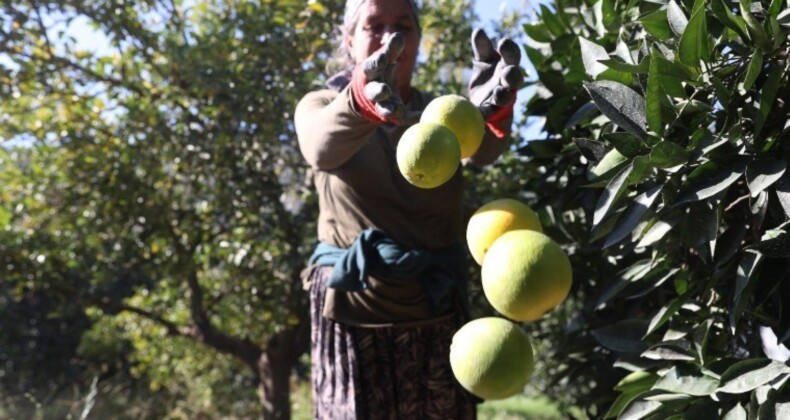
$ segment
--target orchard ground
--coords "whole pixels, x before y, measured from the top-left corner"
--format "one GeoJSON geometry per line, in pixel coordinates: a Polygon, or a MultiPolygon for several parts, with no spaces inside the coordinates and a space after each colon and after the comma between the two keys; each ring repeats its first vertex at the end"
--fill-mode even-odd
{"type": "MultiPolygon", "coordinates": [[[[558,420],[564,418],[557,404],[546,397],[540,396],[518,395],[507,399],[495,401],[488,401],[478,405],[478,420],[518,420],[522,419],[539,420],[558,420]]],[[[312,407],[310,385],[309,381],[298,381],[293,384],[292,405],[293,420],[312,420],[312,407]]],[[[581,410],[571,409],[571,414],[577,419],[586,419],[581,410]]]]}

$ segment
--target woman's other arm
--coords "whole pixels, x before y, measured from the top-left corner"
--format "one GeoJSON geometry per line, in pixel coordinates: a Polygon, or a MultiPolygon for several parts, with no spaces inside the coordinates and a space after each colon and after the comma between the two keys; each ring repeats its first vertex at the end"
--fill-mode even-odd
{"type": "Polygon", "coordinates": [[[364,144],[375,129],[377,125],[360,114],[355,108],[351,94],[350,89],[346,88],[337,94],[330,90],[315,91],[307,94],[297,105],[294,118],[296,132],[300,149],[305,159],[313,168],[321,170],[330,170],[339,167],[354,155],[364,144]]]}

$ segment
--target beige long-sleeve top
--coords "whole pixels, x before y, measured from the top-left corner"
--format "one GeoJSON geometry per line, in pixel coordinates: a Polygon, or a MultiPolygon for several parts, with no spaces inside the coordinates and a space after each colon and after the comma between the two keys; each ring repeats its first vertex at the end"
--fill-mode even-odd
{"type": "MultiPolygon", "coordinates": [[[[398,141],[407,127],[372,123],[358,112],[349,88],[339,92],[327,89],[309,93],[298,104],[295,113],[295,125],[301,152],[314,171],[314,181],[319,199],[318,240],[335,246],[348,248],[362,231],[369,228],[382,230],[404,247],[437,250],[463,241],[462,199],[463,191],[461,167],[448,182],[434,189],[421,189],[410,184],[398,170],[395,156],[398,141]]],[[[453,307],[433,308],[417,279],[389,279],[371,278],[367,289],[360,292],[345,292],[327,289],[324,315],[344,323],[361,326],[382,326],[429,321],[448,313],[453,307]]],[[[496,159],[508,144],[504,139],[486,138],[477,154],[469,159],[471,164],[486,164],[496,159]]],[[[423,110],[432,97],[415,90],[407,110],[423,110]]]]}

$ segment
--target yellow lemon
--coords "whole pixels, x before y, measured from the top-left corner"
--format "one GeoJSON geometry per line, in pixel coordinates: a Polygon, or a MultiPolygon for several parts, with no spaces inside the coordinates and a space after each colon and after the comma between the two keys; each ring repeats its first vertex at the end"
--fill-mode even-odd
{"type": "Polygon", "coordinates": [[[478,108],[463,96],[454,94],[438,96],[430,102],[423,112],[420,122],[434,122],[445,126],[453,132],[460,143],[462,159],[472,156],[480,146],[485,133],[485,122],[478,108]]]}
{"type": "Polygon", "coordinates": [[[561,247],[553,240],[542,233],[530,230],[514,230],[505,233],[494,241],[484,258],[481,270],[483,291],[490,304],[501,314],[515,321],[533,321],[552,310],[565,300],[569,293],[572,282],[572,269],[570,261],[561,247]]]}
{"type": "Polygon", "coordinates": [[[467,244],[474,259],[478,264],[482,264],[484,255],[495,240],[505,232],[518,229],[528,229],[542,232],[542,226],[536,213],[527,205],[517,200],[506,198],[490,201],[479,208],[469,219],[466,232],[467,244]]]}
{"type": "Polygon", "coordinates": [[[447,128],[439,124],[428,122],[420,122],[408,128],[403,134],[399,141],[396,152],[396,160],[400,171],[409,182],[418,187],[428,189],[437,187],[450,180],[460,166],[460,146],[454,134],[447,128]]]}
{"type": "Polygon", "coordinates": [[[464,388],[481,398],[490,400],[503,399],[520,393],[528,382],[534,367],[533,351],[529,337],[519,326],[508,320],[497,317],[487,317],[471,321],[458,330],[453,337],[450,352],[451,368],[456,378],[464,388]]]}

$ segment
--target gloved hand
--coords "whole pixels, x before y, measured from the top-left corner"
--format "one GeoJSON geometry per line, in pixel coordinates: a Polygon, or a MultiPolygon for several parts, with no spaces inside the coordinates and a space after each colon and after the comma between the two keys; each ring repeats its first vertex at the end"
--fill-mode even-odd
{"type": "Polygon", "coordinates": [[[499,138],[504,137],[509,130],[509,125],[512,121],[513,111],[517,93],[523,81],[523,74],[519,65],[521,58],[521,52],[517,44],[509,38],[502,38],[495,49],[493,43],[482,29],[476,29],[472,35],[472,46],[474,54],[473,71],[469,86],[469,98],[481,111],[490,131],[499,138]]]}
{"type": "Polygon", "coordinates": [[[396,76],[396,62],[403,51],[405,44],[405,37],[399,33],[394,33],[382,40],[382,47],[361,63],[357,64],[353,71],[351,85],[352,93],[362,115],[374,122],[379,123],[387,122],[397,124],[403,123],[405,119],[412,118],[406,115],[405,107],[398,91],[396,76]]]}

